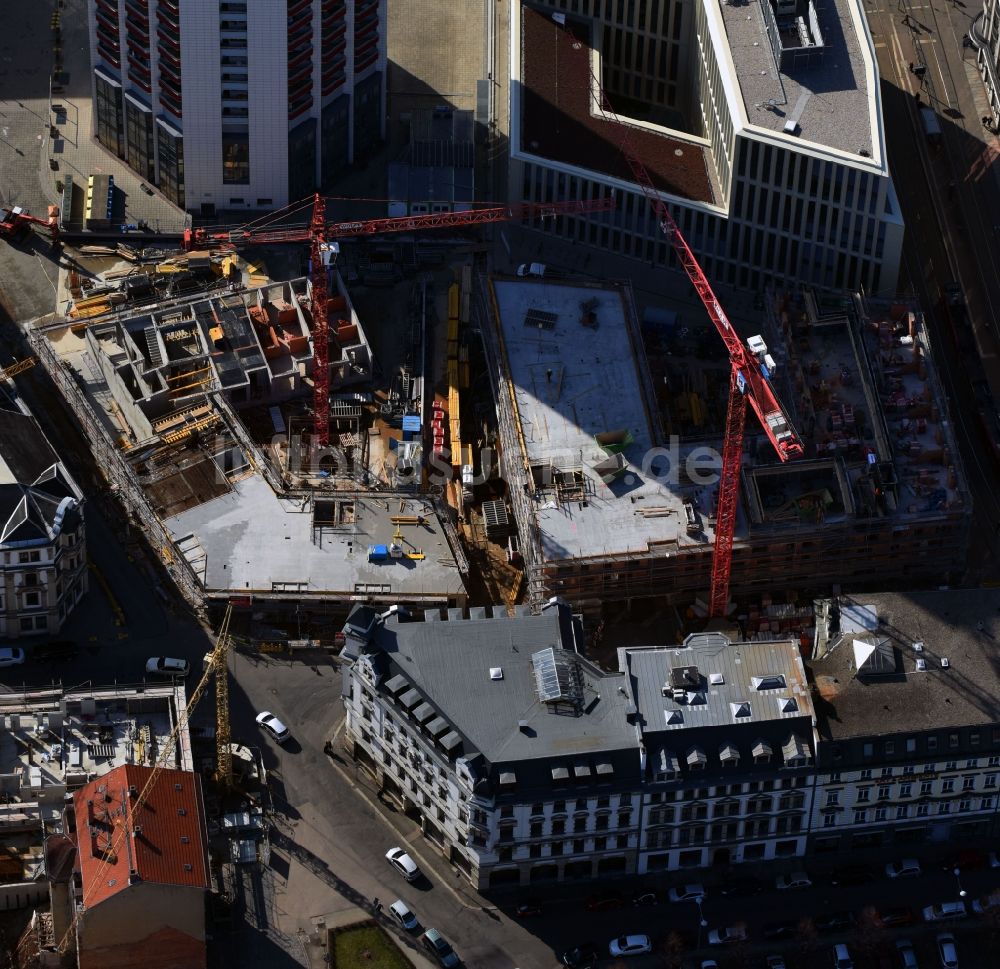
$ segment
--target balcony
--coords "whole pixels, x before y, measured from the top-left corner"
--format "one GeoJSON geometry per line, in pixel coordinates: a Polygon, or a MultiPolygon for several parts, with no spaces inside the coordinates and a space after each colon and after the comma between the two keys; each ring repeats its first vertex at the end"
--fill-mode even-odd
{"type": "Polygon", "coordinates": [[[140,0],[125,0],[125,7],[128,14],[126,18],[126,26],[133,20],[138,21],[148,29],[149,23],[148,12],[145,6],[138,2],[140,0]]]}
{"type": "Polygon", "coordinates": [[[290,73],[303,63],[311,63],[312,47],[305,47],[303,50],[293,56],[289,56],[287,67],[288,72],[290,73]]]}
{"type": "Polygon", "coordinates": [[[309,87],[309,82],[312,72],[312,66],[310,62],[293,72],[291,70],[288,75],[288,87],[290,91],[295,88],[301,86],[309,87]]]}
{"type": "Polygon", "coordinates": [[[173,70],[179,74],[180,70],[180,61],[178,52],[164,45],[163,42],[158,42],[157,49],[162,58],[161,63],[164,61],[168,62],[173,70]]]}

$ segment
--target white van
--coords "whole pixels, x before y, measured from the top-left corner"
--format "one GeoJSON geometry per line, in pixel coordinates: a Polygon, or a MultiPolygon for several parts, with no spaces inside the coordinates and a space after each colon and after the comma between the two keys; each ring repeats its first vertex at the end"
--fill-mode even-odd
{"type": "Polygon", "coordinates": [[[533,276],[536,277],[544,277],[546,273],[546,268],[545,264],[539,263],[525,263],[518,266],[515,274],[519,277],[533,276]]]}

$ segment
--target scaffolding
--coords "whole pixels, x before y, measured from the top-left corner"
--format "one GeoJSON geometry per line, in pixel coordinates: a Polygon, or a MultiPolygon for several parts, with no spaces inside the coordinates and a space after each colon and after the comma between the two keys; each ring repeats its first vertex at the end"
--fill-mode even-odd
{"type": "Polygon", "coordinates": [[[172,538],[153,509],[131,467],[77,384],[69,367],[60,360],[52,344],[44,334],[33,328],[26,328],[26,336],[34,352],[79,423],[97,465],[132,519],[143,531],[153,549],[163,562],[169,575],[191,608],[200,612],[203,607],[202,589],[194,570],[184,558],[176,554],[172,538]]]}

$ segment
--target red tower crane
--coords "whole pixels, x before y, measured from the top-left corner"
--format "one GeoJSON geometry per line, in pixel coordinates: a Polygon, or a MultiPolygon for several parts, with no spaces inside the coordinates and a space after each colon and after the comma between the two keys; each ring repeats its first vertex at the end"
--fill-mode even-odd
{"type": "Polygon", "coordinates": [[[592,70],[591,79],[596,89],[598,110],[605,120],[615,124],[620,132],[619,147],[660,228],[672,247],[725,345],[731,362],[731,372],[718,500],[715,545],[712,563],[709,612],[711,619],[724,616],[728,601],[747,402],[752,408],[782,462],[804,453],[802,443],[771,387],[767,372],[758,356],[749,349],[735,331],[697,260],[631,143],[627,127],[610,106],[599,80],[592,70]]]}
{"type": "MultiPolygon", "coordinates": [[[[314,440],[318,446],[325,447],[329,442],[329,339],[326,302],[327,286],[326,266],[331,253],[329,242],[339,238],[414,231],[432,228],[464,227],[514,220],[524,220],[611,210],[615,207],[614,197],[580,201],[484,207],[466,211],[335,223],[327,223],[325,212],[327,199],[317,193],[313,198],[311,218],[309,224],[274,228],[251,224],[231,230],[211,232],[201,228],[184,230],[183,246],[186,251],[207,248],[233,248],[246,245],[310,241],[314,356],[314,440]]],[[[268,224],[286,216],[289,208],[268,215],[268,224]]],[[[297,203],[293,210],[302,206],[297,203]]]]}

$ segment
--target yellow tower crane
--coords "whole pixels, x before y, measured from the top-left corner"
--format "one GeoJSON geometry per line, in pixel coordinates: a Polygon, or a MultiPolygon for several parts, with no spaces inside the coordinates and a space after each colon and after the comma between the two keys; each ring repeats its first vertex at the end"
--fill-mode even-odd
{"type": "Polygon", "coordinates": [[[0,369],[0,377],[7,379],[18,375],[34,367],[37,361],[35,357],[29,356],[6,367],[0,369]]]}

